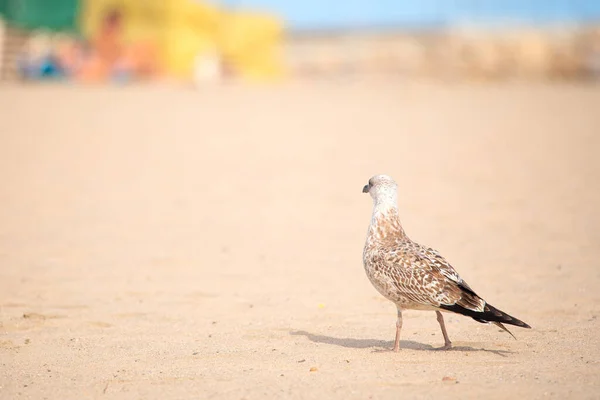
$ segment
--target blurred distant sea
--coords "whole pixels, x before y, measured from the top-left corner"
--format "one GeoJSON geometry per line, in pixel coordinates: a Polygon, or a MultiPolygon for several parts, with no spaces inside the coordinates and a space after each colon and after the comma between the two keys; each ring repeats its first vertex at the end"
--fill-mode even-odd
{"type": "Polygon", "coordinates": [[[518,26],[571,25],[593,23],[600,23],[600,0],[208,0],[234,9],[255,10],[275,12],[283,17],[292,31],[355,30],[369,30],[403,28],[407,29],[439,28],[457,26],[472,26],[495,27],[518,26]]]}

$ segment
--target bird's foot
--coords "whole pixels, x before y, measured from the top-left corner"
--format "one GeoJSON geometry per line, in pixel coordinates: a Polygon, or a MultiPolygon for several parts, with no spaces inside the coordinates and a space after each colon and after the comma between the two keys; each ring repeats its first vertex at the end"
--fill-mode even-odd
{"type": "Polygon", "coordinates": [[[398,346],[396,346],[392,348],[392,352],[398,352],[400,351],[400,347],[398,346]]]}
{"type": "Polygon", "coordinates": [[[452,343],[450,342],[446,342],[445,345],[437,349],[437,350],[441,350],[443,351],[452,349],[452,343]]]}
{"type": "Polygon", "coordinates": [[[372,353],[388,353],[393,352],[395,351],[391,348],[379,348],[381,349],[376,349],[372,350],[372,353]]]}

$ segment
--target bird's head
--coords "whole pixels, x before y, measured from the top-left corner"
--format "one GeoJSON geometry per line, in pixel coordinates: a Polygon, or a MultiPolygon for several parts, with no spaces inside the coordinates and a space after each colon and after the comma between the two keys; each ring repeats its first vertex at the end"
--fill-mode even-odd
{"type": "Polygon", "coordinates": [[[390,176],[384,175],[376,175],[369,179],[368,184],[364,186],[362,192],[365,193],[369,193],[375,203],[385,202],[389,202],[395,205],[397,201],[397,184],[390,176]]]}

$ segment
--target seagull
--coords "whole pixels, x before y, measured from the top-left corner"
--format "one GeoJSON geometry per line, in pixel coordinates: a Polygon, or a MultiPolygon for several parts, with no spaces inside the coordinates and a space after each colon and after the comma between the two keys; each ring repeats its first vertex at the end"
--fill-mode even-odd
{"type": "Polygon", "coordinates": [[[400,351],[400,336],[402,325],[402,310],[422,310],[435,311],[445,342],[443,350],[451,349],[452,345],[447,333],[442,312],[450,312],[465,315],[481,323],[492,323],[514,336],[503,324],[509,324],[524,328],[531,328],[528,324],[501,311],[489,304],[482,298],[462,279],[451,265],[435,250],[412,241],[403,230],[398,214],[397,197],[397,183],[388,175],[377,175],[372,177],[362,191],[372,197],[374,206],[363,254],[364,267],[369,280],[379,293],[396,305],[397,311],[396,333],[393,351],[400,351]]]}

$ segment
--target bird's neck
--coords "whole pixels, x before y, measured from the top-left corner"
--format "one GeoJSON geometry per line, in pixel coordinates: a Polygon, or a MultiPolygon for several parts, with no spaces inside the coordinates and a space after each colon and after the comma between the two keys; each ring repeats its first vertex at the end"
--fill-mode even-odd
{"type": "Polygon", "coordinates": [[[396,202],[386,201],[376,201],[374,205],[371,222],[369,229],[369,236],[379,240],[384,240],[389,237],[397,239],[400,238],[406,238],[406,235],[402,227],[399,216],[396,202]]]}

